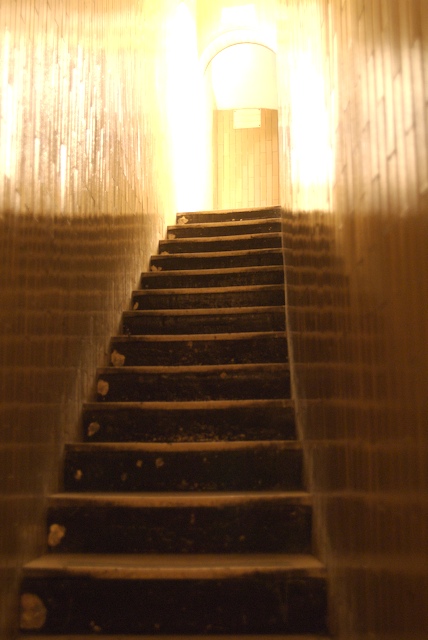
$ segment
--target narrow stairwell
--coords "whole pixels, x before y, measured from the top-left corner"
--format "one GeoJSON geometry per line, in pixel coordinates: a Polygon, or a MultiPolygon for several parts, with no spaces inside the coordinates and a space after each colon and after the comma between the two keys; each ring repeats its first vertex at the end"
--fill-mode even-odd
{"type": "Polygon", "coordinates": [[[303,486],[302,447],[296,439],[285,326],[283,264],[279,207],[259,210],[181,214],[159,246],[159,254],[151,258],[151,271],[141,275],[141,288],[132,295],[131,310],[123,313],[122,334],[111,340],[111,365],[97,371],[97,401],[83,406],[84,442],[66,446],[63,491],[48,498],[47,553],[24,567],[21,598],[21,630],[26,635],[137,635],[164,637],[220,635],[224,639],[239,636],[299,638],[307,640],[327,633],[326,570],[312,554],[311,498],[303,486]]]}

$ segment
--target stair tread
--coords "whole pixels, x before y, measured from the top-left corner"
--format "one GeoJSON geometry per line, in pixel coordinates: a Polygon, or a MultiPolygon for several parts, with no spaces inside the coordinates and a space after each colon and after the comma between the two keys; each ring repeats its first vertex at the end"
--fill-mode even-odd
{"type": "Polygon", "coordinates": [[[104,403],[94,402],[84,403],[84,409],[88,410],[113,409],[142,409],[171,411],[178,410],[187,410],[191,411],[196,410],[226,409],[231,408],[237,409],[242,408],[262,408],[267,407],[278,408],[294,407],[294,401],[290,399],[285,398],[283,399],[256,399],[200,400],[174,401],[167,402],[163,401],[134,401],[102,402],[104,403]]]}
{"type": "Polygon", "coordinates": [[[34,577],[52,575],[84,576],[100,579],[119,579],[123,580],[144,579],[184,579],[189,578],[204,579],[239,576],[257,573],[286,573],[297,576],[325,577],[325,566],[311,554],[195,554],[191,555],[165,554],[67,554],[54,553],[45,555],[26,564],[24,570],[26,577],[34,577]]]}
{"type": "Polygon", "coordinates": [[[143,443],[138,442],[130,443],[101,443],[67,443],[65,446],[67,451],[81,452],[96,451],[111,451],[178,452],[202,452],[221,451],[225,450],[232,451],[237,451],[260,448],[264,449],[299,450],[303,447],[298,441],[271,440],[267,441],[259,440],[252,441],[223,441],[185,442],[169,443],[171,442],[143,443]]]}
{"type": "Polygon", "coordinates": [[[174,229],[193,228],[213,228],[221,226],[222,227],[235,227],[249,225],[266,224],[279,223],[281,219],[277,217],[275,218],[250,218],[242,220],[210,222],[204,222],[194,223],[190,222],[183,224],[168,225],[167,232],[173,231],[174,229]]]}
{"type": "MultiPolygon", "coordinates": [[[[222,274],[231,275],[245,273],[272,272],[270,271],[281,272],[284,270],[282,265],[262,265],[260,266],[234,267],[227,268],[201,269],[179,269],[171,271],[169,270],[156,270],[142,272],[142,277],[156,277],[160,276],[171,277],[187,275],[224,275],[222,274]]],[[[182,256],[186,254],[178,254],[182,256]]]]}
{"type": "Polygon", "coordinates": [[[259,313],[261,314],[284,311],[286,305],[276,305],[272,306],[240,307],[234,307],[226,308],[222,307],[218,308],[169,309],[141,310],[135,310],[125,311],[124,314],[128,316],[133,315],[139,315],[143,314],[150,315],[188,315],[209,315],[213,314],[222,315],[242,315],[254,313],[259,313]]]}
{"type": "MultiPolygon", "coordinates": [[[[282,249],[279,247],[268,247],[266,248],[244,249],[229,251],[198,252],[194,252],[175,254],[169,254],[166,252],[162,254],[157,254],[151,257],[160,258],[166,256],[184,259],[187,257],[197,258],[216,257],[242,256],[264,254],[277,254],[282,253],[282,249]]],[[[160,242],[167,242],[165,239],[160,242]]],[[[277,233],[276,236],[281,235],[277,233]]]]}
{"type": "MultiPolygon", "coordinates": [[[[291,635],[265,634],[261,635],[232,635],[228,634],[219,636],[209,634],[209,640],[259,640],[264,637],[267,640],[330,640],[330,636],[324,636],[308,634],[300,635],[291,635]]],[[[117,634],[111,635],[105,635],[97,633],[95,637],[99,640],[207,640],[207,634],[201,635],[197,634],[187,635],[180,634],[171,636],[171,635],[128,635],[117,634]]],[[[23,640],[94,640],[94,634],[64,635],[34,635],[26,633],[24,636],[17,636],[23,640]]]]}
{"type": "Polygon", "coordinates": [[[114,367],[114,366],[99,368],[97,370],[98,375],[113,374],[127,374],[138,373],[136,374],[149,373],[157,374],[164,373],[191,373],[220,372],[231,373],[241,371],[256,371],[289,370],[289,363],[275,362],[273,363],[216,364],[202,365],[183,365],[149,366],[140,366],[136,365],[127,367],[114,367]]]}
{"type": "Polygon", "coordinates": [[[224,334],[220,333],[202,334],[146,334],[119,335],[111,337],[111,341],[128,343],[133,342],[178,342],[183,341],[187,342],[191,341],[195,342],[212,341],[227,341],[229,342],[242,340],[246,341],[255,338],[263,338],[267,337],[278,338],[283,338],[287,335],[285,331],[263,331],[258,332],[244,332],[224,334]]]}
{"type": "Polygon", "coordinates": [[[248,291],[254,292],[263,291],[283,291],[284,289],[283,284],[264,284],[260,285],[234,285],[219,287],[199,287],[195,288],[189,287],[167,288],[157,289],[137,289],[132,292],[133,295],[165,295],[178,294],[183,295],[196,294],[207,295],[205,294],[226,293],[231,292],[236,293],[248,291]]]}
{"type": "Polygon", "coordinates": [[[159,246],[162,247],[162,245],[172,243],[207,243],[220,241],[225,242],[240,242],[250,240],[256,238],[276,238],[281,237],[282,233],[278,231],[276,232],[250,233],[232,236],[213,236],[197,238],[187,238],[163,239],[159,241],[159,246]]]}
{"type": "Polygon", "coordinates": [[[63,493],[53,494],[48,497],[48,502],[51,507],[86,506],[110,506],[164,508],[173,508],[205,506],[229,506],[252,503],[279,501],[294,504],[311,505],[311,495],[305,491],[294,491],[272,490],[270,491],[241,491],[191,492],[187,493],[177,492],[139,492],[125,493],[111,492],[63,493]]]}
{"type": "Polygon", "coordinates": [[[221,209],[210,209],[204,210],[177,212],[177,218],[188,215],[196,214],[200,215],[205,214],[233,214],[237,215],[242,214],[247,215],[255,212],[270,211],[277,211],[279,216],[281,209],[281,205],[274,204],[270,205],[255,207],[229,208],[221,209]]]}

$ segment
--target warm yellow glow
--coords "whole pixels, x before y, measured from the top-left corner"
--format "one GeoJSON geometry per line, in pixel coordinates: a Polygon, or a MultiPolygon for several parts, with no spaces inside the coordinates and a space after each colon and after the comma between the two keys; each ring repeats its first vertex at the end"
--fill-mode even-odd
{"type": "Polygon", "coordinates": [[[203,76],[199,63],[195,17],[183,1],[176,9],[168,26],[168,36],[167,40],[169,48],[168,66],[167,103],[172,143],[172,157],[176,195],[177,211],[187,211],[210,208],[211,204],[211,138],[210,131],[212,115],[211,106],[207,100],[203,76]]]}
{"type": "Polygon", "coordinates": [[[285,2],[280,5],[278,16],[278,90],[280,97],[279,119],[282,204],[288,208],[296,210],[319,210],[327,211],[331,209],[331,195],[334,160],[333,147],[334,136],[332,130],[334,122],[331,112],[332,97],[328,78],[325,74],[325,55],[322,34],[317,26],[318,4],[309,2],[303,5],[285,2]]]}
{"type": "Polygon", "coordinates": [[[308,54],[301,53],[290,67],[290,98],[291,120],[291,145],[292,181],[306,189],[326,186],[330,180],[332,168],[332,153],[329,137],[329,119],[325,104],[325,93],[323,76],[315,66],[308,54]]]}
{"type": "Polygon", "coordinates": [[[254,4],[249,4],[240,6],[226,7],[222,8],[221,13],[221,25],[227,26],[239,24],[241,26],[255,26],[257,23],[257,12],[254,4]]]}
{"type": "Polygon", "coordinates": [[[212,61],[210,70],[213,90],[217,109],[250,108],[260,108],[277,109],[278,104],[277,93],[276,66],[276,58],[275,53],[265,47],[252,44],[240,44],[224,49],[212,61]]]}

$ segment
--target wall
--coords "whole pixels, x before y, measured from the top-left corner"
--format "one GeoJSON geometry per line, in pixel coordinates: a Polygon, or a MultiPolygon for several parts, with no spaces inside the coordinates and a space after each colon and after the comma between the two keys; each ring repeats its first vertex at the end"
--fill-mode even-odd
{"type": "MultiPolygon", "coordinates": [[[[40,0],[26,3],[3,0],[0,4],[0,281],[0,523],[0,637],[11,637],[16,627],[17,589],[21,564],[42,551],[45,541],[43,518],[45,494],[57,488],[63,441],[79,438],[79,417],[83,401],[92,397],[95,367],[106,363],[109,336],[117,332],[121,313],[129,304],[130,294],[165,228],[179,206],[204,206],[202,192],[187,203],[177,188],[178,143],[175,119],[179,113],[181,128],[187,131],[187,150],[194,153],[193,163],[205,163],[199,140],[205,127],[193,128],[200,76],[197,63],[194,4],[168,0],[146,3],[135,1],[40,0]],[[176,88],[186,85],[190,91],[177,102],[176,88]],[[180,47],[184,37],[188,43],[184,52],[180,47]],[[186,65],[180,65],[180,55],[186,57],[186,65]]],[[[181,172],[180,178],[190,184],[189,175],[181,172]]]]}
{"type": "Polygon", "coordinates": [[[284,206],[284,235],[287,266],[288,314],[299,425],[305,445],[309,480],[314,493],[319,552],[328,564],[332,601],[332,620],[340,638],[422,640],[428,634],[428,476],[428,406],[426,390],[428,375],[428,220],[428,151],[427,136],[428,6],[425,0],[281,0],[278,27],[279,44],[281,201],[284,206]]]}
{"type": "Polygon", "coordinates": [[[213,140],[214,148],[214,209],[266,206],[279,203],[278,126],[278,111],[271,109],[261,109],[261,127],[255,128],[234,129],[233,122],[233,116],[234,110],[214,110],[213,140]]]}

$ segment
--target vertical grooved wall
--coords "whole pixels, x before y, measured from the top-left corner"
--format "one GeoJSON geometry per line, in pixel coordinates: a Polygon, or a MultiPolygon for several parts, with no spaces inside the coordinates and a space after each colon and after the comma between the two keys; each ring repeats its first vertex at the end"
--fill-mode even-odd
{"type": "MultiPolygon", "coordinates": [[[[106,364],[109,338],[118,331],[122,311],[130,305],[130,295],[168,223],[173,221],[177,204],[174,168],[171,113],[177,114],[176,87],[191,82],[192,69],[197,70],[196,30],[192,1],[187,8],[177,0],[158,0],[148,3],[137,0],[37,0],[30,2],[0,1],[0,487],[0,637],[11,637],[16,627],[17,594],[20,566],[44,550],[46,535],[43,515],[45,494],[58,488],[62,443],[79,437],[79,419],[82,403],[92,397],[96,366],[106,364]],[[187,50],[177,45],[186,37],[187,50]],[[184,54],[189,68],[181,64],[184,54]],[[194,57],[191,43],[194,31],[194,57]]],[[[180,107],[192,121],[191,96],[181,96],[180,107]]]]}
{"type": "Polygon", "coordinates": [[[428,161],[428,6],[425,0],[280,0],[279,23],[281,201],[284,207],[284,248],[287,265],[288,317],[299,425],[304,442],[308,476],[314,495],[319,550],[329,569],[333,618],[340,639],[424,640],[427,636],[428,558],[428,404],[426,388],[428,377],[428,161]]]}

